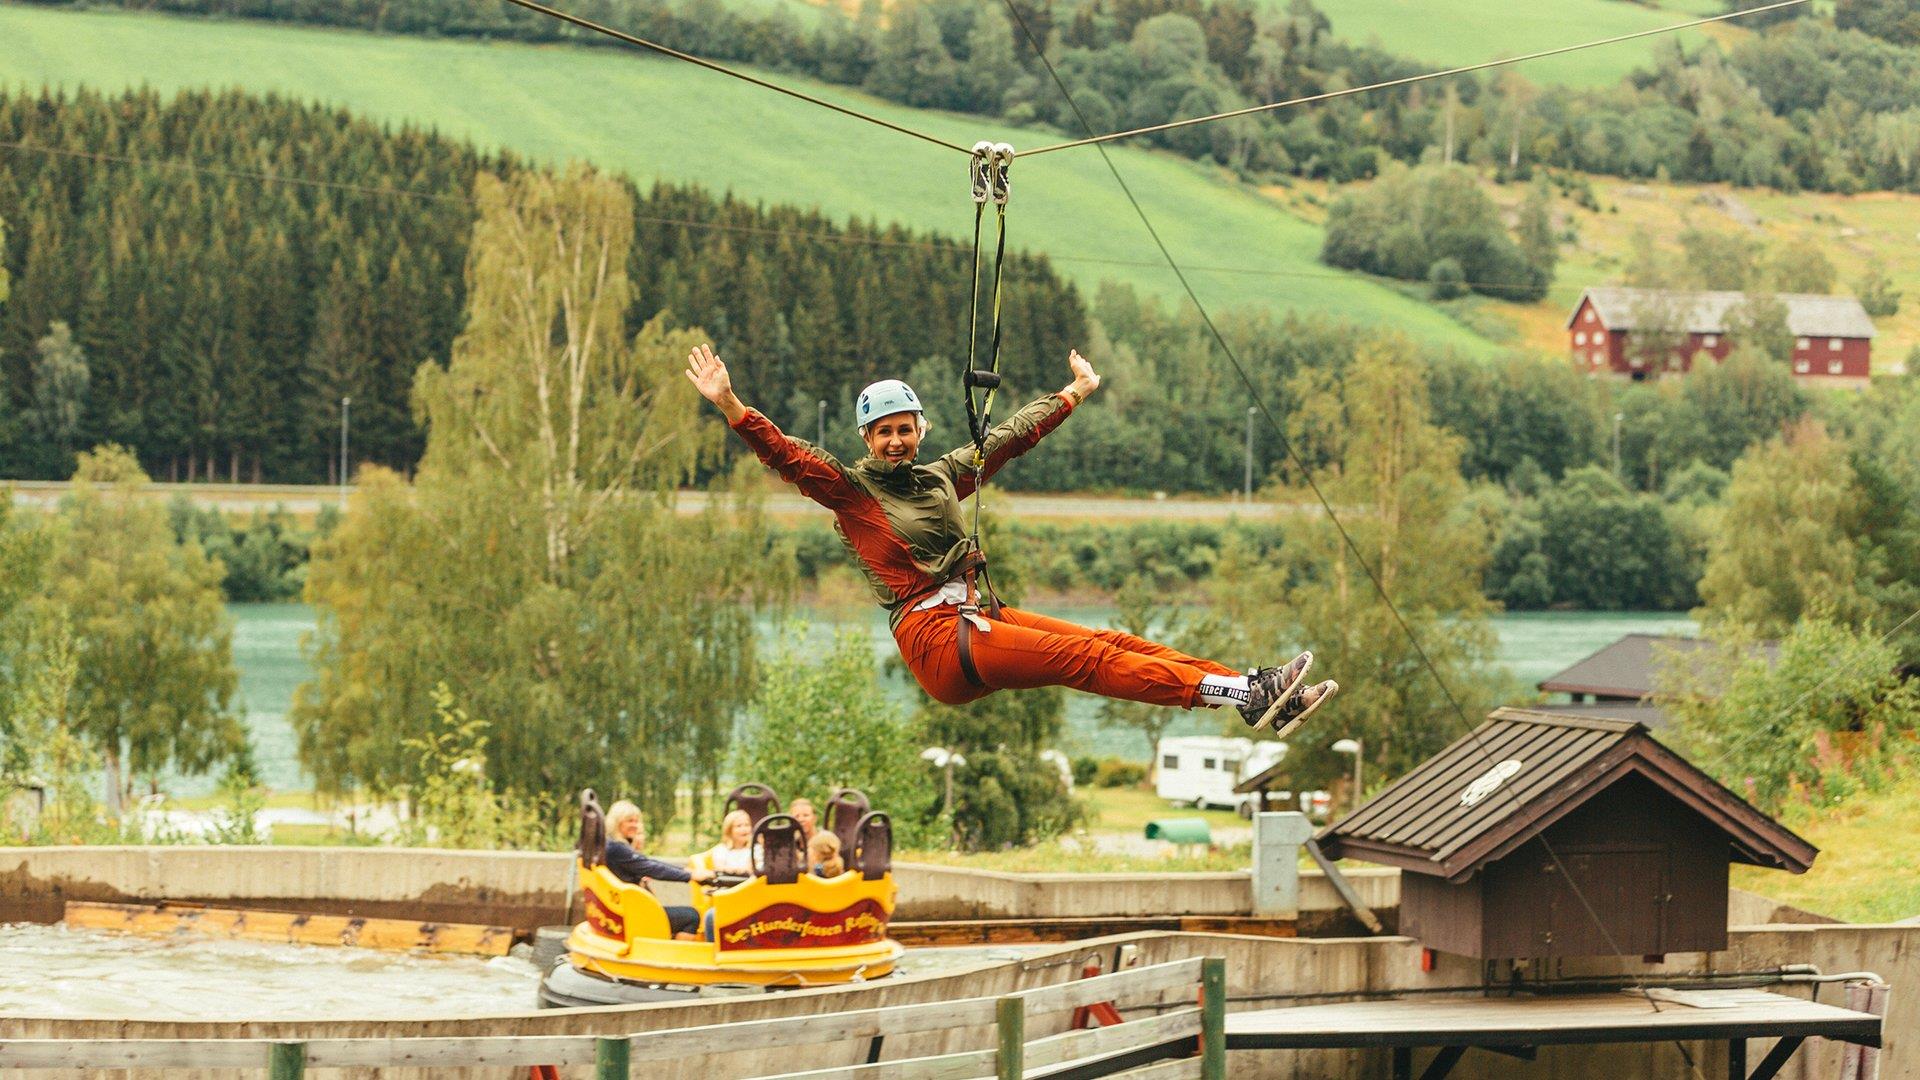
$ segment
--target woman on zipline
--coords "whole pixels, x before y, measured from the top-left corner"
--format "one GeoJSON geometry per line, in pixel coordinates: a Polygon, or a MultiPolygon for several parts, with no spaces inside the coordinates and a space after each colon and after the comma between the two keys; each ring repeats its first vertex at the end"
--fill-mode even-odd
{"type": "MultiPolygon", "coordinates": [[[[686,375],[770,469],[835,515],[836,530],[859,562],[879,601],[887,608],[900,653],[922,687],[942,704],[961,705],[1000,690],[1062,685],[1112,698],[1183,708],[1234,706],[1255,731],[1271,725],[1283,737],[1338,691],[1333,680],[1302,688],[1312,655],[1304,652],[1289,663],[1243,673],[1119,631],[1091,629],[998,604],[975,580],[984,563],[963,525],[962,501],[975,492],[974,446],[966,445],[924,466],[914,462],[928,426],[919,399],[905,383],[892,379],[870,384],[857,398],[857,423],[870,455],[847,467],[820,448],[782,433],[770,420],[735,397],[726,367],[708,345],[692,351],[686,375]]],[[[1074,351],[1068,358],[1075,380],[1060,391],[1034,401],[988,433],[980,482],[1034,446],[1101,384],[1090,363],[1074,351]]]]}

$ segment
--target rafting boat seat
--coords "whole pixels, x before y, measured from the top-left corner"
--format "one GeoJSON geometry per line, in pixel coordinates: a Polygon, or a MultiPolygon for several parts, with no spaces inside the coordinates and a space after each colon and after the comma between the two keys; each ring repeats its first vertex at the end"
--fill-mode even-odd
{"type": "Polygon", "coordinates": [[[751,822],[756,826],[770,814],[781,813],[781,806],[778,796],[771,787],[761,783],[749,782],[736,787],[728,794],[723,811],[723,815],[735,809],[744,809],[748,814],[751,822]]]}
{"type": "Polygon", "coordinates": [[[861,817],[856,828],[856,842],[849,865],[860,872],[864,880],[875,881],[883,879],[890,873],[892,832],[889,815],[882,811],[871,811],[861,817]]]}
{"type": "Polygon", "coordinates": [[[628,883],[616,877],[604,863],[590,867],[583,862],[578,866],[587,924],[599,936],[627,944],[619,952],[623,955],[631,950],[633,942],[649,939],[671,940],[673,936],[664,907],[655,895],[643,885],[628,883]]]}
{"type": "Polygon", "coordinates": [[[787,814],[779,813],[768,816],[756,825],[750,846],[757,876],[764,877],[769,885],[794,884],[807,869],[806,838],[797,820],[787,814]]]}
{"type": "Polygon", "coordinates": [[[825,813],[825,828],[837,836],[843,853],[850,855],[857,847],[858,827],[861,818],[872,809],[868,798],[860,791],[850,788],[835,789],[829,798],[825,813]]]}

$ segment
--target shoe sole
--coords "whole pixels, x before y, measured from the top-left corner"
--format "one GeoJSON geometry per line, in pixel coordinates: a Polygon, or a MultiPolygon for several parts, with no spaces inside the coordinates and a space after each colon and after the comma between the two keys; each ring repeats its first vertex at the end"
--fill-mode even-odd
{"type": "Polygon", "coordinates": [[[1311,650],[1302,652],[1307,660],[1293,681],[1250,729],[1255,732],[1267,729],[1277,715],[1287,704],[1291,702],[1305,683],[1305,679],[1312,668],[1313,658],[1311,650]]]}
{"type": "Polygon", "coordinates": [[[1287,724],[1275,732],[1276,739],[1283,739],[1299,728],[1314,712],[1337,694],[1339,690],[1338,682],[1334,682],[1327,692],[1297,716],[1291,718],[1287,724]]]}

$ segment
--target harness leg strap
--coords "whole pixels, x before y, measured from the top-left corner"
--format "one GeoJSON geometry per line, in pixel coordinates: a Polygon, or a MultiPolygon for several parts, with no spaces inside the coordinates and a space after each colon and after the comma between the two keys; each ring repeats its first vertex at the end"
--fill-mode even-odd
{"type": "Polygon", "coordinates": [[[972,652],[972,636],[976,631],[967,613],[963,611],[958,614],[957,641],[957,649],[960,666],[963,675],[969,684],[979,689],[990,689],[981,677],[975,664],[972,652]]]}

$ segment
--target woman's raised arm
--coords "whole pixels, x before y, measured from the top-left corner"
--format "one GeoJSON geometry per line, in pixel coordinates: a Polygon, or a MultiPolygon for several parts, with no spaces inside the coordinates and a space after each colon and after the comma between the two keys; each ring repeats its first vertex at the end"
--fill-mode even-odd
{"type": "Polygon", "coordinates": [[[709,345],[702,345],[690,352],[686,374],[701,394],[725,414],[730,426],[750,446],[761,461],[807,497],[827,508],[837,510],[860,500],[861,491],[847,480],[841,464],[824,450],[784,434],[766,415],[745,406],[734,393],[726,367],[709,345]]]}
{"type": "Polygon", "coordinates": [[[686,374],[702,396],[721,410],[731,425],[739,423],[747,414],[747,408],[733,392],[729,374],[724,364],[709,345],[703,344],[690,351],[686,374]]]}

